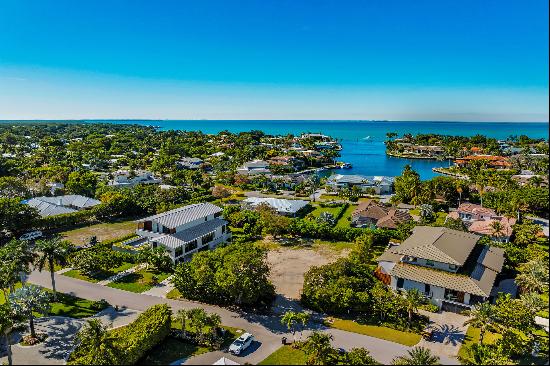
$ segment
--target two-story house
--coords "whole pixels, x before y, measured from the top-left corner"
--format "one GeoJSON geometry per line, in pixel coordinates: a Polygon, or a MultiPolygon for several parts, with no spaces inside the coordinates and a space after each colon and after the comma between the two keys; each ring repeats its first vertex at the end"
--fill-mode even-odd
{"type": "Polygon", "coordinates": [[[107,184],[116,187],[130,187],[134,186],[138,184],[158,184],[162,183],[162,180],[155,177],[152,172],[147,171],[143,170],[133,171],[123,170],[119,170],[113,174],[113,179],[107,184]]]}
{"type": "Polygon", "coordinates": [[[410,237],[399,245],[390,245],[378,259],[378,267],[375,272],[376,276],[386,284],[395,290],[404,290],[417,289],[438,306],[444,310],[459,311],[471,308],[474,304],[486,301],[491,295],[497,275],[502,269],[504,261],[504,251],[500,248],[477,244],[480,236],[474,234],[441,227],[435,227],[417,226],[410,237]]]}
{"type": "Polygon", "coordinates": [[[261,160],[256,160],[248,162],[247,162],[237,169],[237,174],[247,175],[266,174],[270,174],[271,172],[269,169],[269,163],[265,161],[261,160]]]}
{"type": "MultiPolygon", "coordinates": [[[[140,244],[149,243],[153,248],[161,246],[166,248],[174,263],[190,260],[193,254],[199,251],[211,249],[228,240],[231,236],[227,226],[227,222],[221,217],[222,209],[210,203],[199,203],[182,207],[136,221],[138,225],[136,233],[139,237],[133,241],[140,244]]],[[[133,245],[129,241],[127,245],[133,245]]]]}

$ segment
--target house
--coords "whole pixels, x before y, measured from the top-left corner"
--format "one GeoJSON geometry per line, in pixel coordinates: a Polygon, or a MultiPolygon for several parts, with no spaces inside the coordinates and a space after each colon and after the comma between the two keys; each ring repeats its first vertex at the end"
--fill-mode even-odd
{"type": "Polygon", "coordinates": [[[469,165],[474,161],[482,161],[486,162],[487,166],[492,168],[499,169],[508,169],[512,167],[512,165],[507,157],[500,156],[486,155],[470,155],[455,160],[455,165],[458,167],[465,167],[469,165]]]}
{"type": "Polygon", "coordinates": [[[248,175],[265,174],[269,174],[271,173],[269,169],[269,163],[265,161],[261,160],[254,160],[243,164],[243,166],[237,169],[237,174],[248,175]]]}
{"type": "Polygon", "coordinates": [[[91,198],[79,195],[65,195],[61,196],[47,197],[44,196],[31,198],[22,202],[37,209],[40,216],[45,217],[71,213],[91,208],[101,203],[101,201],[91,198]]]}
{"type": "Polygon", "coordinates": [[[500,217],[494,217],[490,219],[474,221],[468,228],[468,231],[481,235],[489,236],[494,240],[505,243],[509,242],[513,232],[513,226],[516,222],[516,218],[500,217]],[[500,230],[497,232],[495,229],[497,225],[494,224],[498,222],[500,226],[500,230]]]}
{"type": "Polygon", "coordinates": [[[364,192],[371,188],[375,194],[391,194],[393,189],[393,183],[394,179],[393,177],[379,176],[346,175],[340,174],[336,174],[329,177],[326,184],[334,190],[338,191],[342,189],[351,189],[356,186],[360,191],[364,192]]]}
{"type": "Polygon", "coordinates": [[[200,169],[202,165],[204,162],[203,160],[199,158],[189,157],[185,157],[181,159],[175,164],[181,169],[200,169]]]}
{"type": "Polygon", "coordinates": [[[452,213],[448,216],[454,219],[459,218],[467,223],[479,220],[487,220],[497,216],[496,212],[492,209],[483,207],[479,205],[470,203],[469,202],[465,202],[460,204],[455,213],[452,213]]]}
{"type": "Polygon", "coordinates": [[[292,200],[273,198],[249,197],[243,201],[244,207],[249,208],[255,208],[263,204],[267,205],[274,209],[279,214],[287,216],[296,216],[298,212],[310,204],[309,201],[301,200],[292,200]]]}
{"type": "Polygon", "coordinates": [[[292,169],[296,169],[296,170],[304,167],[305,163],[303,161],[291,156],[276,156],[268,160],[269,165],[282,166],[291,167],[292,169]]]}
{"type": "Polygon", "coordinates": [[[511,179],[517,182],[521,186],[523,186],[531,184],[535,184],[541,187],[548,187],[548,177],[546,176],[534,174],[534,173],[530,171],[522,170],[520,174],[512,175],[511,179]]]}
{"type": "Polygon", "coordinates": [[[136,231],[138,238],[132,239],[124,243],[126,246],[137,247],[150,244],[153,248],[160,246],[166,248],[173,262],[177,263],[190,260],[193,254],[199,251],[212,249],[221,243],[226,242],[231,236],[227,226],[228,222],[221,218],[222,209],[210,203],[200,203],[185,206],[159,214],[142,219],[137,221],[138,227],[136,231]]]}
{"type": "Polygon", "coordinates": [[[548,219],[532,216],[525,216],[525,219],[530,220],[535,224],[539,225],[542,227],[542,231],[543,232],[539,233],[546,237],[549,237],[550,228],[550,224],[548,219]]]}
{"type": "Polygon", "coordinates": [[[432,146],[426,146],[402,143],[399,145],[403,146],[405,152],[410,153],[426,156],[437,157],[441,157],[445,155],[445,149],[441,146],[434,145],[432,146]]]}
{"type": "Polygon", "coordinates": [[[357,227],[364,227],[396,229],[400,223],[406,222],[412,220],[411,215],[407,212],[391,207],[387,207],[375,200],[366,200],[368,201],[361,202],[351,215],[351,225],[357,227]]]}
{"type": "Polygon", "coordinates": [[[459,311],[471,309],[474,304],[487,301],[495,285],[496,278],[502,269],[504,261],[504,251],[500,248],[477,244],[480,237],[475,234],[439,227],[416,226],[410,237],[399,245],[391,244],[378,259],[378,265],[375,274],[380,280],[395,290],[406,290],[417,289],[434,304],[444,310],[451,311],[459,311]]]}
{"type": "Polygon", "coordinates": [[[152,172],[142,170],[136,171],[120,170],[116,172],[115,171],[113,179],[107,184],[111,186],[124,187],[131,187],[138,184],[160,184],[162,181],[154,176],[152,172]]]}

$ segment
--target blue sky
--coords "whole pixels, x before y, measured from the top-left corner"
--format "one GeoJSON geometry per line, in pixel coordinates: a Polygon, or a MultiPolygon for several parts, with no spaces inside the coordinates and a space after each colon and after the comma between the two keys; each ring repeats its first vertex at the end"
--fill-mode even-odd
{"type": "Polygon", "coordinates": [[[383,1],[379,0],[335,1],[258,0],[254,1],[46,1],[0,0],[0,119],[75,118],[133,118],[192,119],[198,118],[259,119],[363,119],[509,121],[548,121],[548,2],[540,0],[520,1],[383,1]]]}

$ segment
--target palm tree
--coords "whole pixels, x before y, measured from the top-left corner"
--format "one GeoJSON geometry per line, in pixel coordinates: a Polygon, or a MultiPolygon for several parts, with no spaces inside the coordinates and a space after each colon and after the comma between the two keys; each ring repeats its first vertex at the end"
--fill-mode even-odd
{"type": "Polygon", "coordinates": [[[303,331],[310,318],[310,314],[306,312],[299,312],[301,313],[297,313],[297,319],[300,323],[301,327],[300,328],[300,339],[301,339],[303,331]]]}
{"type": "Polygon", "coordinates": [[[469,313],[470,317],[463,325],[469,325],[480,329],[479,345],[483,343],[484,336],[486,331],[493,328],[495,317],[494,310],[493,306],[489,303],[477,303],[474,307],[469,313]]]}
{"type": "Polygon", "coordinates": [[[463,361],[468,365],[510,365],[515,363],[507,357],[502,350],[502,346],[488,345],[477,344],[473,344],[467,348],[469,357],[463,361]]]}
{"type": "Polygon", "coordinates": [[[415,288],[416,289],[407,290],[405,294],[405,301],[408,313],[408,319],[409,325],[411,324],[412,320],[413,313],[417,311],[419,306],[423,303],[424,299],[423,295],[421,294],[419,290],[415,288]]]}
{"type": "Polygon", "coordinates": [[[34,312],[46,314],[48,312],[50,300],[48,293],[39,287],[34,285],[28,285],[18,289],[9,295],[9,301],[15,312],[17,314],[29,320],[29,325],[32,338],[36,338],[36,334],[34,326],[34,312]]]}
{"type": "Polygon", "coordinates": [[[37,266],[40,272],[44,269],[46,263],[48,263],[51,278],[53,293],[53,300],[57,302],[57,297],[55,281],[55,271],[54,266],[57,261],[64,262],[71,250],[71,245],[65,241],[61,241],[59,237],[57,236],[50,239],[37,241],[36,248],[39,253],[37,266]]]}
{"type": "Polygon", "coordinates": [[[187,333],[186,326],[186,322],[188,318],[189,314],[189,311],[184,309],[179,309],[174,317],[175,322],[176,321],[178,321],[181,323],[181,327],[184,337],[186,337],[187,333]]]}
{"type": "Polygon", "coordinates": [[[0,305],[0,334],[3,336],[6,347],[8,362],[9,366],[13,364],[10,339],[10,334],[13,328],[14,324],[14,314],[8,302],[4,304],[0,305]]]}
{"type": "Polygon", "coordinates": [[[395,359],[392,362],[393,365],[439,365],[439,357],[432,355],[429,349],[422,347],[416,347],[408,351],[408,356],[402,356],[395,359]]]}
{"type": "Polygon", "coordinates": [[[545,304],[543,299],[542,299],[540,295],[534,292],[530,292],[520,295],[520,299],[523,304],[532,314],[536,314],[537,313],[541,310],[545,308],[545,304]]]}
{"type": "Polygon", "coordinates": [[[331,342],[333,339],[332,335],[315,331],[308,337],[302,348],[305,353],[307,358],[305,363],[308,365],[323,365],[332,364],[336,357],[336,350],[331,346],[331,342]]]}
{"type": "MultiPolygon", "coordinates": [[[[19,241],[13,240],[4,246],[4,252],[2,260],[7,263],[12,263],[8,266],[13,272],[11,276],[13,278],[19,277],[24,286],[23,275],[30,273],[30,264],[34,262],[35,254],[31,250],[27,242],[25,241],[19,241]]],[[[13,293],[13,286],[17,281],[11,283],[10,289],[13,293]]]]}
{"type": "Polygon", "coordinates": [[[295,326],[297,324],[298,320],[298,314],[292,311],[288,311],[284,313],[282,318],[281,319],[281,323],[286,326],[289,331],[292,331],[293,337],[293,343],[295,343],[295,335],[296,331],[295,326]]]}
{"type": "Polygon", "coordinates": [[[492,233],[492,237],[499,239],[504,233],[504,228],[503,224],[500,221],[494,220],[490,223],[490,225],[492,233]]]}
{"type": "Polygon", "coordinates": [[[516,278],[516,282],[522,291],[523,292],[543,292],[547,290],[549,286],[549,272],[546,261],[541,260],[535,260],[522,264],[519,268],[519,272],[520,272],[516,278]]]}
{"type": "Polygon", "coordinates": [[[79,360],[86,364],[93,365],[114,365],[119,364],[118,360],[120,351],[115,347],[115,339],[110,336],[106,327],[97,319],[90,319],[78,333],[75,338],[75,342],[83,352],[84,358],[79,360]]]}

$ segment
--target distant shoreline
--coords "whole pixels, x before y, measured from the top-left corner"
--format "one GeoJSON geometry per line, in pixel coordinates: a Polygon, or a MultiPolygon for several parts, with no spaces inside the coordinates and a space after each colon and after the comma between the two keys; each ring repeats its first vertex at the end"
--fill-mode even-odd
{"type": "Polygon", "coordinates": [[[21,122],[25,123],[40,122],[56,123],[73,122],[79,122],[83,123],[90,122],[149,122],[168,122],[187,121],[191,122],[208,121],[226,121],[253,122],[265,121],[266,122],[315,122],[328,123],[332,122],[385,123],[463,123],[476,124],[480,123],[487,124],[501,124],[505,123],[510,124],[550,124],[550,121],[442,121],[420,120],[359,120],[337,119],[278,119],[273,120],[271,119],[149,119],[134,118],[130,119],[0,119],[0,123],[14,123],[21,122]]]}

